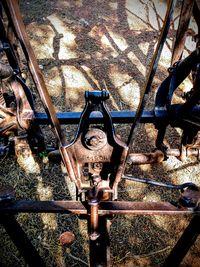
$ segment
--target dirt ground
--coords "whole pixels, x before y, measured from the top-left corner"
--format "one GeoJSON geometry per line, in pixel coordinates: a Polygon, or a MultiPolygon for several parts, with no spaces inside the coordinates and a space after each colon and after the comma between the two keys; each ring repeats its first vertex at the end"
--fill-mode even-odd
{"type": "MultiPolygon", "coordinates": [[[[162,25],[166,10],[166,0],[110,0],[78,0],[74,1],[54,0],[49,1],[39,0],[20,0],[21,8],[25,24],[40,67],[44,75],[47,86],[57,112],[62,111],[81,111],[84,106],[84,90],[108,90],[111,95],[108,104],[110,110],[135,110],[138,105],[153,53],[155,49],[162,25]]],[[[140,266],[161,266],[167,256],[191,218],[187,216],[172,217],[168,216],[115,216],[112,221],[111,230],[111,246],[112,266],[140,266]]],[[[19,214],[17,219],[49,267],[80,266],[88,266],[88,239],[86,221],[80,221],[76,215],[32,214],[19,214]],[[68,248],[62,248],[59,243],[58,238],[63,231],[72,231],[76,238],[74,243],[68,248]]],[[[44,158],[43,160],[35,155],[25,163],[17,162],[15,157],[6,158],[1,160],[0,183],[13,185],[18,199],[30,199],[51,200],[74,199],[71,189],[73,185],[69,183],[66,170],[61,163],[53,163],[44,158]]],[[[183,163],[173,156],[161,164],[136,166],[131,168],[132,175],[139,177],[146,177],[158,180],[179,183],[190,181],[199,184],[198,177],[200,172],[199,163],[196,159],[187,159],[183,163]]],[[[130,182],[120,184],[119,193],[119,200],[144,201],[177,201],[179,194],[171,190],[155,188],[142,184],[130,182]]],[[[177,1],[177,5],[169,33],[147,103],[146,109],[153,109],[155,94],[159,85],[168,75],[167,69],[170,65],[172,46],[178,23],[181,1],[177,1]]],[[[23,259],[10,240],[3,228],[0,228],[0,256],[3,266],[10,267],[26,266],[23,259]]],[[[132,147],[133,151],[149,152],[155,148],[155,141],[156,131],[153,125],[148,124],[138,127],[132,147]]],[[[181,266],[200,266],[200,249],[198,239],[186,256],[181,266]]],[[[177,148],[180,142],[181,130],[168,127],[165,143],[170,147],[177,148]]],[[[117,133],[125,140],[129,134],[130,125],[115,125],[117,133]]],[[[185,47],[184,58],[196,47],[189,34],[185,47]]],[[[47,127],[42,128],[47,137],[48,144],[56,144],[56,139],[47,127]]],[[[68,125],[65,129],[69,142],[73,139],[76,128],[68,125]]],[[[191,83],[188,78],[179,88],[180,92],[185,92],[191,89],[191,83]]],[[[43,109],[31,81],[27,81],[35,93],[37,110],[42,111],[43,109]]],[[[190,33],[196,32],[196,26],[192,20],[190,33]]],[[[174,101],[181,102],[180,94],[176,94],[174,101]]]]}

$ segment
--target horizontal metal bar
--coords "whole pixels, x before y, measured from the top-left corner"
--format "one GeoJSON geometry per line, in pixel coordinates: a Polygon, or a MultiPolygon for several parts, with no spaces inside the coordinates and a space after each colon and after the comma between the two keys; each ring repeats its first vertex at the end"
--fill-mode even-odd
{"type": "MultiPolygon", "coordinates": [[[[110,201],[104,202],[99,202],[99,215],[108,215],[112,214],[125,215],[143,215],[147,214],[154,215],[171,215],[190,214],[188,213],[196,214],[200,214],[200,211],[193,211],[192,209],[180,208],[177,207],[168,202],[144,202],[110,201]]],[[[0,214],[20,213],[18,212],[27,213],[66,213],[83,214],[88,214],[88,206],[87,202],[71,201],[42,201],[22,200],[14,201],[9,204],[0,204],[0,214]]]]}
{"type": "Polygon", "coordinates": [[[130,153],[128,156],[127,162],[133,164],[137,165],[138,164],[144,164],[161,163],[163,161],[165,157],[163,152],[159,150],[154,151],[156,152],[146,153],[130,153]]]}
{"type": "MultiPolygon", "coordinates": [[[[112,119],[113,123],[133,123],[136,113],[135,111],[112,111],[110,112],[112,119]]],[[[80,119],[81,113],[82,112],[60,112],[56,114],[58,119],[61,124],[78,124],[80,119]]],[[[160,119],[160,118],[164,118],[168,117],[166,111],[161,111],[159,117],[155,117],[154,112],[155,111],[145,111],[142,113],[141,122],[144,123],[153,123],[160,119]]],[[[43,113],[40,113],[36,112],[35,115],[35,119],[37,123],[42,124],[48,124],[50,123],[48,119],[47,114],[43,113]]],[[[102,123],[104,119],[101,113],[99,112],[93,112],[90,117],[91,123],[102,123]]]]}
{"type": "MultiPolygon", "coordinates": [[[[194,213],[194,211],[184,208],[178,208],[170,203],[168,202],[145,202],[115,201],[110,201],[106,202],[102,202],[100,203],[99,214],[106,215],[112,214],[125,215],[176,215],[194,213]]],[[[196,212],[199,213],[199,211],[196,212]]]]}
{"type": "MultiPolygon", "coordinates": [[[[177,113],[182,105],[183,104],[174,104],[172,110],[173,108],[173,113],[172,113],[169,118],[169,115],[165,109],[156,110],[156,115],[154,111],[155,110],[147,111],[143,111],[142,113],[140,122],[143,123],[148,123],[167,122],[169,119],[173,121],[175,118],[177,121],[176,115],[177,117],[177,113]]],[[[112,122],[115,123],[133,123],[134,120],[136,115],[136,111],[111,111],[110,113],[112,118],[112,122]]],[[[61,125],[62,124],[78,124],[80,120],[81,112],[57,112],[56,115],[61,125]]],[[[35,119],[38,124],[50,124],[50,122],[48,118],[46,113],[35,112],[35,119]]],[[[97,111],[91,113],[90,120],[91,123],[103,123],[104,119],[101,113],[97,111]]],[[[195,106],[191,112],[189,117],[192,121],[192,116],[197,116],[197,118],[200,114],[200,107],[196,106],[195,106]]]]}
{"type": "Polygon", "coordinates": [[[0,204],[0,214],[3,213],[16,213],[20,212],[25,213],[65,213],[84,214],[87,214],[87,210],[81,202],[77,201],[44,201],[24,200],[19,200],[15,201],[11,201],[13,202],[9,204],[0,204]]]}

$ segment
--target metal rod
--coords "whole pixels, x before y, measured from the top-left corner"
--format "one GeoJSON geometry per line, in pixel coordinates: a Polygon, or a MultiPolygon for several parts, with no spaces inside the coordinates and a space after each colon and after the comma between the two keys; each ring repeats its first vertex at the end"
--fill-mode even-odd
{"type": "MultiPolygon", "coordinates": [[[[115,123],[132,123],[135,117],[136,113],[135,111],[111,111],[110,113],[112,118],[112,122],[115,123]]],[[[78,124],[80,120],[81,114],[81,112],[59,112],[61,113],[56,113],[56,115],[61,125],[62,124],[78,124]]],[[[159,116],[155,117],[154,112],[155,111],[143,111],[141,119],[142,124],[143,123],[153,123],[158,120],[167,118],[167,114],[166,111],[160,112],[159,116]]],[[[35,112],[35,121],[39,124],[50,124],[50,122],[46,113],[35,112]]],[[[100,113],[97,113],[93,112],[90,117],[90,123],[103,123],[104,121],[103,115],[102,117],[100,113]]],[[[200,113],[200,108],[199,111],[200,113]]]]}
{"type": "Polygon", "coordinates": [[[109,267],[111,266],[110,259],[110,249],[109,230],[109,222],[105,216],[101,216],[100,218],[99,216],[99,225],[98,229],[99,233],[99,237],[95,240],[91,240],[90,238],[90,267],[109,267]]]}
{"type": "Polygon", "coordinates": [[[195,105],[199,103],[200,98],[199,93],[200,95],[200,64],[198,64],[196,68],[196,77],[194,82],[193,91],[193,92],[190,97],[181,107],[179,113],[180,111],[180,116],[182,116],[186,114],[189,114],[190,117],[190,112],[195,105]]]}
{"type": "Polygon", "coordinates": [[[128,138],[127,145],[131,144],[133,140],[133,134],[137,124],[140,120],[140,118],[144,108],[147,96],[150,90],[153,79],[154,76],[157,68],[160,57],[165,41],[166,40],[172,17],[175,6],[176,0],[169,0],[168,2],[167,11],[165,17],[165,18],[159,40],[157,44],[156,50],[153,57],[146,81],[139,105],[138,106],[137,112],[128,138]]]}
{"type": "Polygon", "coordinates": [[[174,267],[179,266],[184,257],[187,253],[196,240],[198,236],[200,233],[200,217],[198,216],[196,216],[192,218],[192,219],[180,238],[174,247],[165,261],[162,267],[167,267],[172,266],[174,267]]]}
{"type": "Polygon", "coordinates": [[[178,185],[165,182],[159,182],[151,179],[145,178],[141,178],[125,175],[121,178],[128,180],[141,183],[148,184],[152,185],[157,186],[165,187],[170,189],[181,190],[188,187],[194,189],[196,191],[198,191],[198,187],[193,183],[190,182],[178,185]]]}
{"type": "Polygon", "coordinates": [[[23,230],[19,224],[16,220],[12,215],[6,215],[0,217],[0,222],[3,226],[8,234],[28,265],[31,267],[35,267],[37,266],[44,267],[46,266],[43,260],[40,256],[35,248],[32,244],[23,230]]]}
{"type": "Polygon", "coordinates": [[[37,61],[32,48],[27,34],[25,28],[19,7],[19,3],[16,1],[8,0],[2,3],[7,14],[7,15],[11,20],[18,38],[19,38],[20,43],[26,59],[29,69],[43,104],[46,112],[55,132],[57,138],[59,142],[60,148],[60,152],[62,156],[63,161],[66,167],[70,177],[72,181],[76,182],[74,171],[72,167],[68,153],[64,148],[67,144],[65,135],[62,131],[61,126],[57,117],[56,118],[56,113],[52,102],[47,89],[44,79],[37,63],[37,61]]]}
{"type": "MultiPolygon", "coordinates": [[[[129,154],[129,156],[127,160],[127,163],[136,165],[145,164],[161,163],[164,159],[164,154],[162,151],[158,150],[157,152],[147,153],[133,153],[129,154]]],[[[45,149],[46,152],[49,153],[48,156],[50,160],[58,162],[61,161],[61,156],[60,152],[57,147],[53,147],[47,146],[45,149]]],[[[12,146],[1,146],[0,149],[0,157],[2,157],[6,155],[11,155],[15,152],[14,151],[12,146]]],[[[173,156],[178,158],[182,157],[181,156],[182,151],[179,149],[167,149],[165,153],[167,157],[173,156]]],[[[188,148],[186,151],[185,156],[188,157],[193,156],[199,158],[200,150],[196,147],[192,148],[188,148]]],[[[32,150],[36,153],[40,152],[41,144],[40,147],[35,146],[32,150]]]]}
{"type": "Polygon", "coordinates": [[[181,190],[188,187],[198,191],[198,188],[195,184],[190,182],[181,184],[179,185],[172,184],[167,182],[161,182],[146,178],[141,178],[125,175],[121,178],[128,180],[137,182],[144,183],[156,186],[165,187],[170,189],[181,190]]]}
{"type": "Polygon", "coordinates": [[[87,214],[87,210],[84,205],[80,202],[76,201],[43,201],[23,200],[18,200],[20,201],[15,201],[8,205],[0,205],[0,213],[11,212],[15,213],[22,212],[28,212],[39,213],[43,212],[56,213],[64,213],[69,214],[67,213],[82,214],[87,214]]]}
{"type": "Polygon", "coordinates": [[[98,228],[99,224],[98,207],[98,203],[90,203],[90,238],[91,240],[95,240],[99,237],[98,228]]]}
{"type": "Polygon", "coordinates": [[[13,25],[16,33],[21,45],[31,74],[43,104],[46,112],[47,112],[49,119],[51,122],[56,132],[57,137],[61,144],[65,145],[65,138],[63,134],[58,120],[56,116],[55,110],[48,92],[44,79],[37,63],[37,61],[32,48],[27,34],[25,28],[22,17],[20,12],[19,5],[18,1],[7,0],[2,2],[3,5],[8,17],[9,17],[12,22],[13,25]]]}
{"type": "Polygon", "coordinates": [[[2,18],[0,16],[0,39],[2,43],[2,47],[1,48],[5,51],[8,61],[9,64],[13,70],[17,73],[19,72],[19,66],[14,53],[13,52],[11,48],[11,45],[7,37],[3,22],[2,18]]]}
{"type": "Polygon", "coordinates": [[[156,151],[151,153],[130,153],[127,159],[127,162],[135,165],[138,164],[146,164],[161,163],[164,159],[165,157],[163,152],[159,150],[156,151]]]}
{"type": "MultiPolygon", "coordinates": [[[[140,123],[154,123],[165,122],[167,123],[170,118],[170,117],[166,110],[162,110],[156,111],[156,116],[154,110],[148,111],[144,110],[141,116],[140,123]]],[[[111,111],[110,113],[112,118],[112,122],[122,124],[120,123],[125,123],[129,124],[132,123],[136,116],[136,111],[111,111]]],[[[80,120],[81,114],[81,112],[57,112],[56,115],[61,125],[62,124],[78,124],[80,120]]],[[[46,113],[35,112],[35,119],[36,123],[43,125],[51,124],[50,123],[49,119],[46,113]]],[[[104,118],[100,115],[102,114],[97,113],[93,112],[95,113],[92,113],[89,119],[91,124],[92,123],[104,123],[104,118]]],[[[195,106],[192,110],[190,114],[191,115],[199,116],[200,114],[200,107],[196,106],[195,106]]],[[[176,114],[183,104],[174,104],[173,107],[174,114],[176,114]]]]}
{"type": "Polygon", "coordinates": [[[187,36],[187,32],[190,20],[192,13],[194,2],[194,0],[185,0],[182,2],[182,6],[180,14],[179,24],[176,35],[175,40],[172,56],[172,60],[171,63],[172,65],[176,62],[181,59],[184,48],[185,42],[187,36]]]}
{"type": "MultiPolygon", "coordinates": [[[[99,215],[105,215],[116,214],[123,215],[128,214],[132,215],[139,214],[153,214],[168,215],[191,214],[200,214],[199,210],[193,210],[185,208],[180,208],[173,205],[168,202],[145,202],[113,201],[106,201],[104,202],[100,202],[98,212],[99,215]]],[[[88,203],[84,202],[74,201],[43,201],[21,200],[13,201],[12,204],[6,205],[0,205],[0,214],[15,213],[20,213],[18,212],[27,213],[63,213],[67,214],[70,213],[87,215],[89,210],[88,203]]]]}
{"type": "Polygon", "coordinates": [[[195,1],[193,8],[193,16],[196,22],[198,28],[198,32],[196,36],[196,40],[197,46],[199,46],[200,40],[200,5],[199,1],[195,1]]]}

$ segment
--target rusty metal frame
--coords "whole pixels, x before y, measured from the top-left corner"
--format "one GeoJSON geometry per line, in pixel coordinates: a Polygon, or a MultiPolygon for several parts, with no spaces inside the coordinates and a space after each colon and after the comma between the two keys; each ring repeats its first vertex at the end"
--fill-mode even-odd
{"type": "MultiPolygon", "coordinates": [[[[0,222],[5,228],[12,239],[21,252],[27,262],[31,266],[44,266],[46,265],[30,242],[13,216],[19,212],[34,213],[39,213],[43,212],[52,213],[71,213],[86,216],[88,223],[89,231],[92,235],[90,242],[90,266],[110,266],[109,255],[109,228],[106,221],[114,214],[122,215],[170,215],[191,214],[195,215],[188,227],[166,261],[164,266],[178,266],[199,233],[198,227],[200,210],[199,211],[198,200],[195,199],[195,206],[179,204],[175,205],[167,202],[139,202],[105,201],[91,202],[93,201],[43,201],[21,200],[16,200],[8,193],[1,196],[0,207],[0,222]],[[22,238],[21,242],[18,241],[19,234],[22,238]],[[31,260],[27,255],[31,251],[31,260]],[[192,231],[192,235],[188,235],[192,231]]],[[[27,61],[28,67],[45,108],[46,114],[34,113],[36,124],[51,124],[55,131],[58,140],[60,144],[60,152],[69,174],[73,181],[76,181],[74,171],[70,163],[69,151],[65,149],[66,145],[66,139],[62,132],[60,124],[75,124],[79,122],[81,115],[80,113],[62,113],[56,114],[50,98],[43,78],[28,39],[20,13],[18,1],[7,0],[1,2],[8,17],[15,36],[19,41],[27,61]]],[[[151,122],[157,125],[165,123],[169,123],[170,117],[169,112],[163,109],[149,112],[144,111],[146,96],[151,86],[152,80],[156,70],[158,62],[167,34],[174,7],[176,1],[170,0],[168,3],[168,7],[163,28],[147,79],[142,99],[137,112],[111,112],[111,117],[114,123],[130,123],[134,122],[131,131],[128,141],[128,145],[133,141],[133,133],[138,122],[151,122]]],[[[173,59],[182,52],[186,30],[192,10],[195,16],[194,8],[187,9],[187,4],[193,3],[196,9],[198,2],[186,0],[182,10],[187,13],[186,19],[183,23],[183,13],[181,17],[175,45],[173,59]]],[[[179,150],[170,150],[163,152],[163,150],[149,154],[131,154],[127,157],[127,149],[124,156],[134,163],[150,163],[162,161],[165,156],[174,155],[181,156],[179,150]]],[[[13,61],[13,54],[7,54],[11,66],[18,72],[20,71],[17,62],[13,61]]],[[[104,120],[98,115],[94,115],[90,119],[92,123],[98,123],[104,120]]],[[[196,149],[190,148],[186,153],[195,155],[199,158],[199,153],[196,149]]],[[[120,166],[120,171],[116,180],[116,187],[122,176],[123,166],[120,166]]],[[[179,110],[179,106],[175,106],[175,114],[179,110]]],[[[194,113],[199,114],[198,108],[195,108],[194,113]]],[[[117,199],[116,191],[113,199],[117,199]]],[[[29,105],[31,115],[33,114],[29,105]]],[[[184,203],[186,199],[182,199],[184,203]]]]}
{"type": "MultiPolygon", "coordinates": [[[[174,205],[168,202],[147,202],[113,201],[101,201],[99,204],[98,214],[102,216],[113,215],[162,215],[174,215],[193,214],[200,215],[200,210],[193,208],[187,208],[180,206],[174,205]]],[[[0,207],[0,214],[14,214],[19,212],[26,213],[62,213],[67,214],[71,213],[79,215],[89,215],[88,210],[89,212],[90,207],[88,202],[74,201],[44,201],[22,200],[15,200],[0,207]]]]}
{"type": "MultiPolygon", "coordinates": [[[[107,224],[107,219],[113,215],[168,215],[172,216],[177,215],[190,214],[195,215],[165,262],[163,266],[178,266],[192,245],[195,241],[199,234],[199,220],[200,211],[198,207],[194,208],[185,208],[181,206],[176,206],[168,202],[144,202],[106,201],[99,203],[98,215],[100,216],[98,231],[100,234],[99,238],[90,241],[90,266],[99,266],[100,263],[103,266],[110,266],[109,251],[109,230],[107,224]]],[[[29,266],[45,266],[44,262],[35,249],[20,226],[12,216],[18,213],[60,213],[67,214],[71,213],[84,216],[90,221],[90,209],[88,202],[70,201],[38,201],[24,200],[12,201],[12,200],[0,205],[0,222],[4,227],[17,247],[21,252],[29,266]]]]}

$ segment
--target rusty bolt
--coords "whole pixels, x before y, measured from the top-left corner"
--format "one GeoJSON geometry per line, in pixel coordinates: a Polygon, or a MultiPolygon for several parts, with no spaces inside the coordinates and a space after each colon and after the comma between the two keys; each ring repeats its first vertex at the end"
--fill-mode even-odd
{"type": "Polygon", "coordinates": [[[92,128],[94,129],[90,129],[86,134],[84,138],[85,145],[90,149],[93,150],[98,150],[102,148],[106,145],[107,141],[107,137],[105,133],[101,130],[97,128],[92,128]]]}
{"type": "Polygon", "coordinates": [[[92,178],[95,185],[96,185],[101,181],[101,177],[98,175],[93,175],[92,178]]]}
{"type": "Polygon", "coordinates": [[[103,166],[103,164],[99,162],[95,163],[94,163],[92,167],[94,170],[98,170],[98,171],[102,170],[103,166]]]}
{"type": "Polygon", "coordinates": [[[62,233],[59,238],[59,241],[62,246],[69,246],[73,243],[75,239],[75,235],[71,232],[69,231],[65,231],[67,232],[62,233]]]}
{"type": "Polygon", "coordinates": [[[89,145],[92,146],[96,146],[100,143],[100,139],[96,136],[92,136],[89,140],[89,145]]]}
{"type": "Polygon", "coordinates": [[[94,241],[98,239],[100,235],[99,233],[95,232],[94,232],[89,235],[90,239],[90,240],[94,241]]]}

